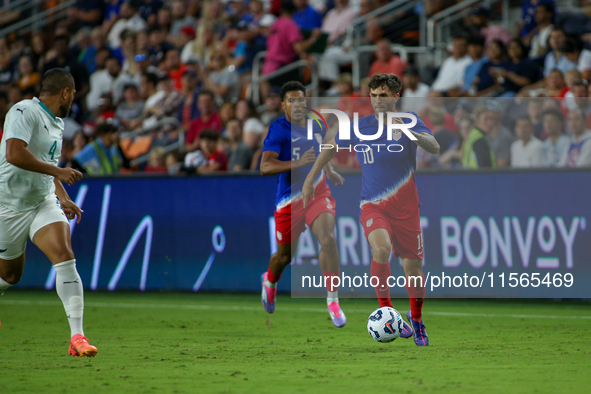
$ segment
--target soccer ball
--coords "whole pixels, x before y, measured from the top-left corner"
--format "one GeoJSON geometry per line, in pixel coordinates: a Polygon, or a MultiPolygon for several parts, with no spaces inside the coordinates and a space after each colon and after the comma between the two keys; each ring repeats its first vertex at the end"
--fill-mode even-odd
{"type": "Polygon", "coordinates": [[[386,343],[394,341],[395,339],[399,337],[403,326],[403,321],[402,317],[398,311],[390,307],[381,307],[372,312],[369,316],[367,326],[368,332],[372,338],[379,342],[386,343]]]}

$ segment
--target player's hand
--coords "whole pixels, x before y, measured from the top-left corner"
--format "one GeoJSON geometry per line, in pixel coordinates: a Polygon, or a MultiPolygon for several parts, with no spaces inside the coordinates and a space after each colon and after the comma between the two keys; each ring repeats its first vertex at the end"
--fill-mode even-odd
{"type": "Polygon", "coordinates": [[[304,182],[302,189],[303,201],[303,207],[306,208],[308,200],[314,200],[314,181],[309,179],[308,176],[304,182]]]}
{"type": "Polygon", "coordinates": [[[80,172],[74,169],[70,168],[62,168],[59,173],[57,177],[56,177],[59,181],[64,182],[71,186],[76,182],[82,179],[83,174],[80,172]]]}
{"type": "Polygon", "coordinates": [[[332,183],[336,186],[342,186],[344,183],[344,178],[339,174],[333,170],[329,170],[331,171],[326,171],[326,175],[328,179],[332,181],[332,183]]]}
{"type": "Polygon", "coordinates": [[[315,155],[314,151],[314,147],[311,147],[308,151],[303,154],[296,162],[296,168],[299,168],[304,167],[314,162],[316,158],[315,155]]]}
{"type": "Polygon", "coordinates": [[[66,201],[60,201],[60,204],[67,218],[71,220],[77,217],[77,223],[80,223],[83,210],[80,209],[73,201],[69,200],[64,200],[66,201]]]}

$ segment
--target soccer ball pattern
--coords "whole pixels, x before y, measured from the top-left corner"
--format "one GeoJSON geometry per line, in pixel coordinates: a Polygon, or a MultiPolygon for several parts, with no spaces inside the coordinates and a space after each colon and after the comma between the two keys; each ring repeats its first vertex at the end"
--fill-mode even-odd
{"type": "Polygon", "coordinates": [[[372,338],[379,342],[387,343],[393,341],[400,336],[400,333],[402,329],[403,323],[402,317],[398,311],[390,307],[381,307],[372,312],[369,316],[367,326],[368,332],[372,338]]]}

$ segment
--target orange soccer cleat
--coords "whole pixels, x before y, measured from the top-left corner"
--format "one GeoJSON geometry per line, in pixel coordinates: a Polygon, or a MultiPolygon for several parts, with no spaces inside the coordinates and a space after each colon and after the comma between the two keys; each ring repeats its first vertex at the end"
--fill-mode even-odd
{"type": "Polygon", "coordinates": [[[71,341],[69,349],[69,355],[79,357],[94,357],[98,351],[96,347],[89,344],[88,340],[84,335],[78,334],[71,338],[71,341]]]}

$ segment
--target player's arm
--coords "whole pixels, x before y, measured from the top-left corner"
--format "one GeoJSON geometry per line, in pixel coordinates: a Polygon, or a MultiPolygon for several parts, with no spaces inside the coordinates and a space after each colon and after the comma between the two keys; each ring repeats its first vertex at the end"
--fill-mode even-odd
{"type": "Polygon", "coordinates": [[[79,223],[81,219],[81,215],[83,211],[70,199],[68,194],[63,185],[57,178],[54,178],[55,192],[58,198],[63,211],[69,219],[73,219],[77,216],[77,223],[79,223]]]}
{"type": "Polygon", "coordinates": [[[331,163],[329,162],[324,168],[325,173],[328,179],[332,181],[335,186],[340,186],[344,184],[344,179],[341,175],[337,173],[331,163]]]}
{"type": "Polygon", "coordinates": [[[408,130],[418,139],[414,141],[416,144],[424,149],[428,152],[432,154],[437,154],[440,150],[440,146],[437,141],[433,135],[426,132],[416,132],[412,130],[408,130]]]}
{"type": "Polygon", "coordinates": [[[293,169],[300,168],[314,162],[315,158],[314,149],[312,147],[297,160],[287,161],[278,160],[279,153],[269,150],[263,151],[260,169],[262,175],[273,175],[290,171],[293,169]]]}
{"type": "Polygon", "coordinates": [[[44,162],[40,160],[31,152],[27,148],[27,143],[24,141],[17,138],[11,138],[6,140],[6,158],[7,162],[19,168],[29,171],[35,172],[52,176],[63,182],[67,182],[70,186],[82,178],[82,173],[70,168],[60,168],[49,163],[44,162]]]}
{"type": "Polygon", "coordinates": [[[317,158],[312,168],[306,178],[304,182],[302,190],[303,196],[303,204],[305,208],[309,198],[314,199],[314,181],[318,176],[321,170],[327,166],[327,165],[336,153],[336,147],[337,145],[334,138],[327,144],[322,144],[322,148],[320,153],[317,158]]]}

